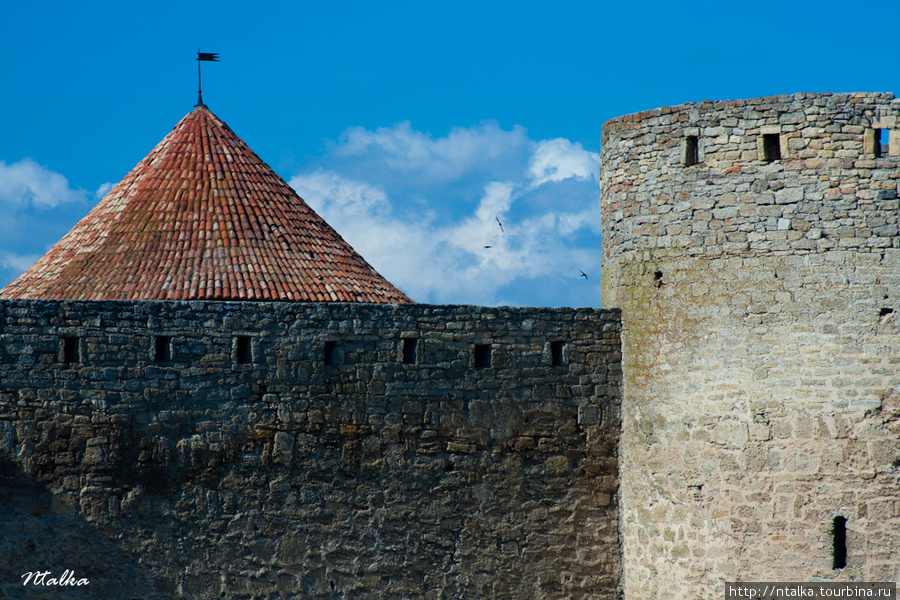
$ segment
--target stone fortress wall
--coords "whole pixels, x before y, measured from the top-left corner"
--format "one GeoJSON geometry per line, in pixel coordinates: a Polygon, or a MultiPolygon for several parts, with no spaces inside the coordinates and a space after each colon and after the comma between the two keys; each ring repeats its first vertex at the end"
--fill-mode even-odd
{"type": "Polygon", "coordinates": [[[603,304],[623,310],[623,429],[620,451],[624,592],[628,600],[659,598],[721,598],[725,581],[900,580],[900,248],[898,194],[900,179],[900,102],[890,94],[801,94],[736,101],[692,103],[625,116],[604,124],[601,166],[601,206],[603,221],[603,304]]]}
{"type": "Polygon", "coordinates": [[[620,319],[618,311],[411,305],[193,302],[72,302],[4,300],[0,308],[0,596],[38,598],[615,598],[619,581],[617,445],[620,428],[620,319]],[[21,574],[40,569],[60,577],[66,569],[91,582],[85,588],[22,588],[21,574]]]}

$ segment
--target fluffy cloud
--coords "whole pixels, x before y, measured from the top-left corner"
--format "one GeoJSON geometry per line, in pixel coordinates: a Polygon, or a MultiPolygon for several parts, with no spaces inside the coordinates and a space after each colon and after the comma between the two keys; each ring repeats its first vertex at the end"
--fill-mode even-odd
{"type": "Polygon", "coordinates": [[[8,269],[20,273],[24,271],[40,258],[40,255],[32,254],[18,254],[6,251],[0,252],[0,269],[8,269]]]}
{"type": "Polygon", "coordinates": [[[529,161],[528,172],[534,186],[539,186],[549,182],[559,182],[571,178],[586,180],[596,177],[599,166],[599,154],[585,151],[581,145],[562,138],[557,138],[552,140],[541,141],[536,146],[529,161]]]}
{"type": "Polygon", "coordinates": [[[0,206],[21,206],[30,205],[41,208],[51,208],[67,202],[77,202],[85,198],[85,193],[81,190],[72,190],[64,176],[48,170],[29,158],[25,158],[19,162],[8,164],[0,160],[0,206]]]}
{"type": "Polygon", "coordinates": [[[99,187],[95,193],[96,198],[101,199],[113,188],[115,184],[110,182],[108,182],[103,184],[99,187]]]}
{"type": "Polygon", "coordinates": [[[418,302],[568,306],[599,305],[599,259],[598,155],[567,139],[532,141],[521,127],[506,132],[493,122],[466,129],[458,128],[437,139],[405,122],[390,128],[347,130],[324,157],[292,177],[289,184],[380,272],[418,302]],[[595,276],[584,280],[581,271],[595,276]]]}
{"type": "Polygon", "coordinates": [[[528,139],[524,128],[518,127],[506,132],[494,122],[487,122],[472,128],[453,128],[446,137],[434,139],[426,133],[414,130],[409,122],[403,122],[389,128],[384,127],[371,131],[358,127],[347,129],[334,149],[335,157],[350,159],[363,159],[374,164],[381,164],[398,174],[413,175],[416,179],[443,183],[448,181],[459,180],[474,173],[501,172],[515,165],[528,139]]]}
{"type": "MultiPolygon", "coordinates": [[[[64,176],[40,165],[29,157],[17,162],[9,163],[0,160],[0,256],[0,288],[26,269],[63,235],[77,220],[83,216],[97,196],[81,189],[73,189],[64,176]]],[[[97,193],[104,192],[105,184],[97,193]]]]}
{"type": "Polygon", "coordinates": [[[295,176],[291,181],[292,186],[309,204],[323,207],[330,201],[336,203],[342,213],[349,214],[376,214],[389,209],[388,199],[384,190],[366,183],[343,179],[335,173],[319,169],[309,174],[295,176]]]}

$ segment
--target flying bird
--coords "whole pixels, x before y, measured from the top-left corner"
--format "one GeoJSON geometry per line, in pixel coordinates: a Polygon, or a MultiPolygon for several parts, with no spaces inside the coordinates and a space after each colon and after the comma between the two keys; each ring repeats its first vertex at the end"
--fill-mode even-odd
{"type": "Polygon", "coordinates": [[[501,222],[499,219],[499,217],[495,217],[500,228],[501,232],[504,232],[502,223],[501,222]]]}
{"type": "Polygon", "coordinates": [[[584,272],[583,271],[579,271],[582,277],[583,277],[587,280],[588,279],[588,275],[584,272]]]}
{"type": "Polygon", "coordinates": [[[492,248],[492,246],[490,245],[485,245],[484,248],[492,248]]]}

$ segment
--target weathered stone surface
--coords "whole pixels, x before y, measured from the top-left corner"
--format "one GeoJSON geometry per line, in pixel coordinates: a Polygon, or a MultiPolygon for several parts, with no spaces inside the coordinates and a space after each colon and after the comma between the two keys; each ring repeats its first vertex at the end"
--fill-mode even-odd
{"type": "Polygon", "coordinates": [[[620,452],[624,587],[627,600],[666,598],[721,598],[724,581],[806,581],[814,577],[837,580],[879,581],[900,579],[900,518],[895,509],[900,498],[900,419],[885,407],[900,391],[900,311],[899,157],[885,151],[879,158],[865,144],[865,133],[900,115],[900,102],[888,94],[796,95],[678,106],[617,118],[604,125],[601,182],[603,225],[603,303],[623,310],[623,430],[620,452]],[[833,519],[847,518],[847,567],[833,570],[833,519]],[[764,161],[762,135],[779,134],[781,159],[764,161]],[[684,137],[698,134],[699,164],[684,166],[684,137]],[[682,197],[692,204],[679,211],[682,197]]]}
{"type": "Polygon", "coordinates": [[[96,598],[614,598],[620,573],[616,494],[621,372],[618,310],[485,308],[465,306],[226,303],[0,301],[0,595],[22,597],[21,574],[34,570],[71,571],[91,581],[86,588],[48,589],[47,597],[96,598]],[[474,344],[492,344],[492,364],[486,368],[470,367],[474,344]],[[75,362],[62,363],[61,336],[77,337],[82,352],[75,362]],[[156,335],[171,337],[171,360],[155,361],[156,335]],[[417,337],[415,364],[403,364],[403,338],[417,337]],[[564,341],[564,365],[551,365],[550,341],[564,341]],[[250,360],[240,363],[236,336],[249,336],[250,360]],[[335,352],[325,365],[326,341],[335,352]]]}

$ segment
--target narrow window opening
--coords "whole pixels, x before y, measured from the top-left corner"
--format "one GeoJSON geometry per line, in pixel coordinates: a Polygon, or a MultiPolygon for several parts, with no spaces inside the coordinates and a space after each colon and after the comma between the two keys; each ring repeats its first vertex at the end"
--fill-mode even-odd
{"type": "Polygon", "coordinates": [[[79,338],[72,336],[65,336],[62,338],[63,346],[62,351],[64,363],[76,363],[81,361],[79,338]]]}
{"type": "Polygon", "coordinates": [[[661,288],[664,284],[663,279],[663,272],[661,271],[656,271],[654,274],[654,282],[657,288],[661,288]]]}
{"type": "Polygon", "coordinates": [[[772,133],[770,134],[763,134],[763,150],[764,160],[768,162],[776,161],[781,159],[780,134],[776,133],[772,133]]]}
{"type": "Polygon", "coordinates": [[[688,491],[694,502],[701,502],[703,499],[702,488],[702,484],[697,484],[688,486],[688,491]]]}
{"type": "Polygon", "coordinates": [[[402,362],[405,364],[416,364],[416,356],[417,338],[403,338],[402,362]]]}
{"type": "Polygon", "coordinates": [[[235,359],[238,364],[248,364],[252,362],[251,341],[250,336],[236,336],[235,351],[235,359]]]}
{"type": "Polygon", "coordinates": [[[563,353],[565,342],[561,341],[551,341],[550,347],[551,353],[551,366],[561,366],[563,363],[563,353]]]}
{"type": "Polygon", "coordinates": [[[883,129],[874,129],[874,142],[872,150],[876,158],[887,155],[889,150],[888,145],[888,139],[887,131],[883,129]]]}
{"type": "Polygon", "coordinates": [[[324,345],[323,354],[323,361],[325,365],[330,366],[339,365],[341,362],[340,347],[337,341],[326,341],[324,345]]]}
{"type": "Polygon", "coordinates": [[[492,349],[490,344],[476,344],[474,347],[474,365],[476,369],[490,368],[491,364],[491,359],[492,349]]]}
{"type": "Polygon", "coordinates": [[[846,567],[847,554],[846,539],[846,518],[841,516],[833,518],[833,569],[836,570],[846,567]]]}
{"type": "Polygon", "coordinates": [[[684,166],[691,166],[699,163],[699,151],[698,136],[687,136],[685,139],[685,143],[684,166]]]}
{"type": "Polygon", "coordinates": [[[172,360],[172,336],[164,336],[160,335],[155,337],[154,351],[153,360],[156,362],[168,362],[172,360]]]}

